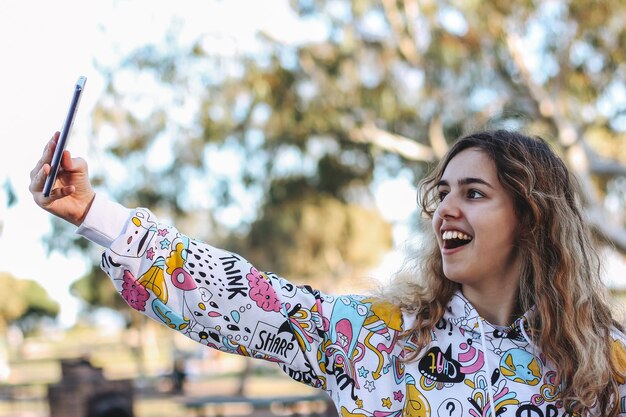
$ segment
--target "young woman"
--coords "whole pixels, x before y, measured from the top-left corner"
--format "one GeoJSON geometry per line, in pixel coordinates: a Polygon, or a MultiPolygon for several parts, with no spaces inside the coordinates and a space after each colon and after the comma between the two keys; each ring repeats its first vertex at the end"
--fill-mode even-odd
{"type": "Polygon", "coordinates": [[[291,378],[328,392],[342,417],[437,416],[503,416],[626,415],[626,339],[611,314],[600,275],[599,262],[582,215],[576,183],[566,167],[543,140],[501,130],[475,133],[457,141],[433,172],[420,186],[420,204],[432,223],[432,245],[417,257],[417,270],[397,277],[379,296],[326,295],[308,286],[297,287],[275,274],[260,272],[242,257],[185,236],[170,226],[161,224],[148,209],[126,209],[95,194],[90,185],[86,162],[65,153],[57,185],[48,199],[41,192],[58,135],[53,137],[31,174],[31,191],[38,206],[78,226],[78,233],[105,248],[101,265],[129,305],[200,343],[227,352],[277,362],[291,378]]]}

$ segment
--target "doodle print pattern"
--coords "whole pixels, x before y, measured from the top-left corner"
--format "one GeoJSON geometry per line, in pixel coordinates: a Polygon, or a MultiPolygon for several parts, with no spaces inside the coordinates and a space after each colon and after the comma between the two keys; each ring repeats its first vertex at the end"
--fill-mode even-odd
{"type": "Polygon", "coordinates": [[[123,278],[122,289],[121,294],[123,298],[129,305],[131,307],[139,311],[145,311],[145,304],[150,295],[146,289],[139,283],[135,279],[130,271],[124,271],[123,278]]]}
{"type": "MultiPolygon", "coordinates": [[[[240,256],[184,236],[175,229],[158,223],[154,215],[146,209],[137,209],[132,214],[121,234],[103,254],[101,267],[109,274],[121,295],[131,307],[206,346],[226,352],[275,362],[294,380],[322,389],[330,395],[342,417],[427,417],[431,416],[514,417],[551,417],[568,415],[563,408],[554,368],[526,337],[525,321],[532,310],[507,327],[497,327],[483,320],[460,292],[454,295],[443,318],[432,330],[433,341],[428,345],[417,361],[406,363],[402,359],[415,350],[415,340],[400,338],[401,333],[413,325],[415,318],[392,305],[375,299],[352,295],[329,296],[307,286],[296,286],[275,274],[260,272],[240,256]]],[[[623,335],[615,332],[613,353],[620,363],[626,364],[626,349],[623,335]]],[[[622,385],[619,402],[626,413],[626,389],[622,385]]]]}
{"type": "Polygon", "coordinates": [[[249,283],[250,288],[249,295],[252,300],[255,301],[258,306],[265,311],[273,311],[277,312],[280,311],[280,301],[271,287],[268,276],[260,273],[256,268],[252,267],[246,277],[249,283]]]}

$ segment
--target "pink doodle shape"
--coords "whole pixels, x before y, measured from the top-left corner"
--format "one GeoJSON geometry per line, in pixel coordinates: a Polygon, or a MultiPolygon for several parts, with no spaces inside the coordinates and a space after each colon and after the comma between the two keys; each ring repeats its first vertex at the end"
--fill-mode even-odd
{"type": "Polygon", "coordinates": [[[171,279],[174,286],[180,289],[185,291],[189,291],[198,288],[194,280],[190,274],[182,268],[179,267],[174,270],[171,275],[171,279]]]}
{"type": "Polygon", "coordinates": [[[479,371],[483,367],[484,363],[484,356],[483,352],[466,343],[461,343],[460,348],[463,351],[458,354],[458,360],[461,365],[460,371],[466,374],[472,374],[479,371]]]}
{"type": "Polygon", "coordinates": [[[255,301],[258,306],[265,311],[271,311],[280,312],[280,301],[277,296],[276,293],[267,280],[261,275],[257,269],[251,268],[250,273],[247,274],[246,277],[250,285],[250,290],[249,295],[251,299],[255,301]]]}
{"type": "Polygon", "coordinates": [[[130,271],[125,270],[123,276],[123,281],[121,295],[130,307],[139,311],[145,311],[145,304],[149,297],[148,291],[141,285],[137,283],[135,278],[130,271]]]}
{"type": "Polygon", "coordinates": [[[394,400],[401,402],[403,400],[404,396],[402,392],[403,391],[398,390],[393,392],[394,400]]]}

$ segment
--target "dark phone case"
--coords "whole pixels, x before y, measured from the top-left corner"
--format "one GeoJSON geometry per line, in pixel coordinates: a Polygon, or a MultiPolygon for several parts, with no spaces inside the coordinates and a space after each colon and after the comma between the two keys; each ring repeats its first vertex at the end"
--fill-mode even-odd
{"type": "Polygon", "coordinates": [[[76,83],[69,110],[58,141],[51,163],[51,170],[45,181],[43,193],[45,197],[49,197],[51,191],[56,179],[60,165],[62,154],[66,147],[67,142],[80,101],[86,82],[86,77],[81,76],[76,83]]]}

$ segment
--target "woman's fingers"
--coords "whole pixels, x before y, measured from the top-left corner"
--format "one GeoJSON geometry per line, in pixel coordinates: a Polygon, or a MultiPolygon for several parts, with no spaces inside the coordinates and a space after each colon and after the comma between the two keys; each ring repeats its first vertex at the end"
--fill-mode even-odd
{"type": "Polygon", "coordinates": [[[82,222],[92,203],[95,195],[88,177],[88,164],[83,158],[72,158],[70,152],[66,150],[62,153],[58,174],[49,196],[44,198],[43,191],[45,183],[52,169],[51,163],[55,150],[58,146],[59,132],[56,132],[45,146],[41,157],[30,173],[30,184],[29,188],[36,204],[53,214],[77,226],[82,222]]]}
{"type": "Polygon", "coordinates": [[[50,169],[50,164],[45,164],[39,168],[35,173],[35,169],[33,169],[34,174],[31,175],[31,181],[29,189],[32,193],[42,192],[46,177],[50,169]]]}
{"type": "Polygon", "coordinates": [[[53,135],[47,144],[47,145],[44,149],[43,153],[42,158],[47,158],[52,159],[53,150],[57,143],[60,135],[60,132],[56,131],[53,135]]]}
{"type": "Polygon", "coordinates": [[[73,185],[67,185],[69,186],[58,187],[52,190],[51,191],[49,197],[47,198],[48,204],[49,204],[57,200],[70,195],[75,192],[75,186],[73,185]]]}
{"type": "MultiPolygon", "coordinates": [[[[56,133],[46,146],[42,156],[31,173],[31,183],[29,189],[33,194],[42,192],[44,187],[45,181],[51,170],[50,161],[56,145],[57,134],[56,133]]],[[[62,156],[59,171],[59,178],[65,173],[71,174],[85,170],[86,162],[81,158],[72,159],[69,151],[65,150],[62,156]]],[[[42,202],[45,200],[50,202],[62,197],[72,194],[76,188],[72,183],[53,190],[48,198],[40,197],[42,202]]]]}
{"type": "Polygon", "coordinates": [[[36,164],[30,174],[31,179],[38,174],[42,166],[46,164],[50,164],[51,162],[54,151],[55,150],[59,135],[59,132],[56,132],[48,142],[44,148],[42,155],[40,159],[36,164]]]}
{"type": "Polygon", "coordinates": [[[70,153],[67,149],[62,155],[61,162],[61,168],[66,171],[69,172],[73,172],[79,170],[79,168],[76,163],[76,160],[79,158],[73,159],[70,153]]]}

